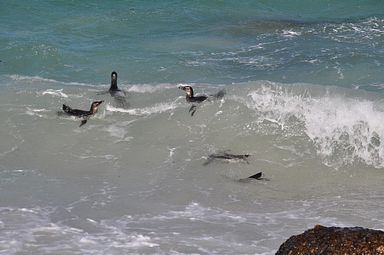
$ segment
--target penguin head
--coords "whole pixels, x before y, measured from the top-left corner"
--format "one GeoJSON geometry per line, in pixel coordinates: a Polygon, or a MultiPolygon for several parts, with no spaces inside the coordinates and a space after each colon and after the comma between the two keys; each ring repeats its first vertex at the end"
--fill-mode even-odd
{"type": "Polygon", "coordinates": [[[92,102],[91,106],[91,110],[92,114],[95,114],[97,112],[98,108],[104,101],[95,101],[93,102],[92,102]]]}
{"type": "Polygon", "coordinates": [[[190,86],[180,86],[179,89],[181,89],[185,91],[187,96],[189,97],[193,97],[194,95],[193,88],[190,86]]]}

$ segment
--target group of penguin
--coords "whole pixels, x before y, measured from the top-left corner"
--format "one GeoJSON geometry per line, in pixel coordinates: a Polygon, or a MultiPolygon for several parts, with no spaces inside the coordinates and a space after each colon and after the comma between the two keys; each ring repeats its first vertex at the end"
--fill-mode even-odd
{"type": "MultiPolygon", "coordinates": [[[[192,117],[197,109],[197,104],[203,102],[209,98],[209,97],[213,98],[218,99],[222,98],[225,94],[224,89],[215,94],[210,96],[204,95],[195,96],[192,86],[180,86],[179,89],[185,90],[186,96],[186,101],[193,104],[192,105],[189,110],[192,117]]],[[[91,105],[90,110],[86,110],[74,109],[64,104],[62,105],[62,109],[65,114],[76,117],[81,118],[81,122],[80,127],[87,123],[88,119],[98,111],[98,107],[105,101],[93,101],[91,105]]],[[[113,71],[111,74],[111,84],[109,90],[101,93],[101,94],[108,93],[118,101],[121,106],[125,107],[129,104],[125,100],[126,92],[118,88],[117,83],[117,72],[113,71]]],[[[243,161],[248,163],[248,157],[251,155],[245,154],[241,154],[239,155],[226,152],[222,152],[209,155],[204,165],[208,165],[210,163],[215,160],[236,161],[243,161]]],[[[238,180],[241,181],[246,181],[251,179],[264,180],[268,180],[262,177],[262,171],[246,178],[238,180]]],[[[63,112],[59,112],[60,114],[63,112]]]]}
{"type": "MultiPolygon", "coordinates": [[[[209,97],[217,99],[224,97],[226,91],[222,90],[215,94],[210,96],[204,95],[195,96],[192,86],[179,86],[179,89],[185,90],[186,96],[186,101],[193,104],[189,110],[192,117],[196,111],[197,106],[196,104],[200,103],[208,99],[209,97]]],[[[64,104],[63,103],[62,109],[64,113],[73,116],[77,117],[82,119],[80,126],[86,124],[88,119],[97,112],[98,108],[104,101],[93,101],[91,105],[90,110],[86,110],[74,109],[64,104]]],[[[103,94],[108,93],[117,100],[119,104],[125,108],[129,105],[125,100],[126,92],[118,88],[117,83],[117,72],[113,71],[111,74],[111,84],[109,90],[104,92],[98,93],[99,94],[103,94]]]]}

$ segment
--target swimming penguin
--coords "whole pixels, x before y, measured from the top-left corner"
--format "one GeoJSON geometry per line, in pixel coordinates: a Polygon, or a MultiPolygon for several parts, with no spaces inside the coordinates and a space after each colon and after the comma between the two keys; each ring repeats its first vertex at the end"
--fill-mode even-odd
{"type": "Polygon", "coordinates": [[[210,97],[216,98],[217,99],[221,98],[225,95],[225,91],[223,90],[222,90],[217,93],[213,95],[208,96],[206,95],[194,96],[194,92],[192,87],[190,86],[179,86],[179,89],[181,89],[185,91],[186,95],[186,101],[190,103],[193,103],[192,105],[189,110],[189,111],[191,114],[192,117],[196,111],[197,105],[195,104],[194,103],[200,103],[206,100],[210,97]]]}
{"type": "Polygon", "coordinates": [[[194,96],[194,92],[192,87],[190,86],[180,86],[179,89],[181,89],[185,91],[186,93],[186,101],[189,102],[196,103],[194,102],[200,103],[204,101],[209,97],[205,95],[199,96],[194,96]]]}
{"type": "Polygon", "coordinates": [[[69,115],[78,117],[83,119],[82,120],[81,123],[79,127],[80,127],[85,124],[86,124],[88,119],[97,112],[99,105],[104,102],[102,101],[94,101],[92,103],[89,111],[81,110],[77,109],[73,109],[70,107],[64,104],[63,103],[62,109],[65,113],[69,115]]]}
{"type": "Polygon", "coordinates": [[[110,95],[114,98],[118,106],[124,108],[128,108],[129,106],[128,102],[126,100],[126,92],[118,88],[117,83],[117,78],[118,76],[116,71],[112,71],[111,76],[111,84],[109,90],[110,95]]]}
{"type": "Polygon", "coordinates": [[[119,89],[117,85],[117,73],[116,71],[112,71],[111,76],[111,84],[109,90],[110,92],[119,91],[119,89]]]}
{"type": "Polygon", "coordinates": [[[126,100],[126,92],[123,90],[118,88],[117,82],[117,78],[118,76],[116,71],[112,71],[111,76],[111,81],[109,90],[97,93],[99,95],[105,94],[109,93],[115,100],[116,103],[118,107],[127,108],[129,107],[129,104],[126,100]]]}
{"type": "Polygon", "coordinates": [[[249,164],[248,158],[251,156],[248,154],[233,154],[225,152],[219,152],[221,153],[210,154],[207,159],[207,160],[203,165],[205,166],[209,164],[215,160],[223,160],[227,162],[244,162],[248,164],[249,164]]]}

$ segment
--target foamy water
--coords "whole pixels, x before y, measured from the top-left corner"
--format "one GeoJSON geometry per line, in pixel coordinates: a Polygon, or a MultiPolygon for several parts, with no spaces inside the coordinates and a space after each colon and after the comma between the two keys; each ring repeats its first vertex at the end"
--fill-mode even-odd
{"type": "Polygon", "coordinates": [[[383,229],[383,118],[384,0],[299,1],[127,1],[14,1],[0,2],[0,254],[274,254],[286,239],[318,224],[329,226],[354,226],[383,229]],[[193,117],[180,85],[192,85],[196,94],[212,95],[224,89],[225,96],[218,100],[211,98],[197,107],[193,117]],[[80,119],[62,114],[62,104],[87,111],[94,100],[103,100],[98,112],[82,127],[80,119]],[[111,97],[108,91],[111,71],[117,71],[119,88],[128,94],[124,100],[111,97]],[[212,160],[209,154],[225,153],[251,155],[245,160],[212,160]],[[263,173],[262,180],[243,180],[259,172],[263,173]]]}
{"type": "MultiPolygon", "coordinates": [[[[192,118],[188,112],[189,107],[177,85],[145,85],[143,90],[134,92],[128,85],[130,109],[119,108],[114,99],[91,86],[64,86],[59,89],[56,82],[41,85],[33,76],[25,85],[13,77],[7,77],[7,82],[18,83],[1,95],[1,117],[5,120],[1,124],[1,188],[3,205],[0,209],[0,225],[3,237],[0,246],[1,253],[8,254],[26,252],[32,254],[191,254],[273,254],[285,239],[316,224],[343,226],[363,226],[384,230],[384,222],[381,218],[382,148],[383,130],[379,124],[384,114],[378,97],[369,94],[356,96],[354,91],[300,84],[281,84],[264,81],[229,86],[225,86],[227,93],[224,99],[202,103],[192,118]],[[87,109],[91,101],[96,99],[105,100],[98,113],[81,128],[77,118],[57,115],[62,103],[87,109]],[[224,162],[217,160],[205,166],[208,154],[225,151],[237,154],[250,154],[249,162],[224,162]],[[237,181],[261,170],[266,180],[244,182],[237,181]]],[[[212,95],[223,86],[211,86],[204,91],[212,95]]]]}

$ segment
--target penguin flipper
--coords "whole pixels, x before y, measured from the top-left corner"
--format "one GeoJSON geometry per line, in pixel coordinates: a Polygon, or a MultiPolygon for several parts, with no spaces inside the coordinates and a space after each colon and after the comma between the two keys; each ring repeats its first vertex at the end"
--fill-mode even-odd
{"type": "Polygon", "coordinates": [[[262,175],[262,172],[258,172],[260,173],[257,173],[251,176],[247,177],[247,179],[257,179],[257,180],[261,179],[262,175]]]}
{"type": "Polygon", "coordinates": [[[87,123],[87,119],[84,119],[80,122],[82,123],[78,126],[80,127],[86,124],[87,123]]]}
{"type": "Polygon", "coordinates": [[[196,105],[192,105],[189,110],[189,111],[192,117],[194,115],[197,109],[197,106],[196,105]]]}

